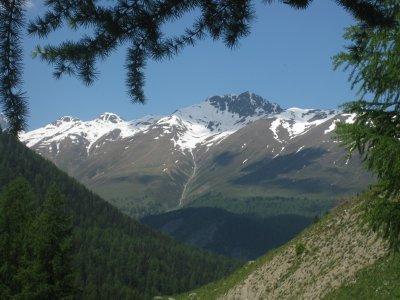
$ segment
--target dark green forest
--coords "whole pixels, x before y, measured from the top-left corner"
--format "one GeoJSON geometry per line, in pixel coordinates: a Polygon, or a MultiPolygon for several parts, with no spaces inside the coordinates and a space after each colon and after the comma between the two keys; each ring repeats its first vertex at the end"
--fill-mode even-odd
{"type": "Polygon", "coordinates": [[[187,207],[207,207],[220,208],[236,214],[259,218],[268,218],[273,216],[286,215],[297,215],[312,218],[316,216],[320,216],[328,212],[338,204],[338,200],[330,198],[315,198],[315,199],[304,197],[267,196],[263,197],[258,196],[245,198],[224,196],[222,193],[215,193],[211,192],[206,194],[187,204],[187,207]]]}
{"type": "Polygon", "coordinates": [[[281,215],[265,218],[250,217],[238,214],[234,214],[222,209],[206,207],[200,207],[196,208],[187,208],[156,215],[147,216],[141,219],[141,222],[161,231],[168,233],[178,240],[200,248],[246,261],[255,259],[272,249],[278,247],[287,242],[312,223],[314,218],[306,217],[298,215],[281,215]]]}
{"type": "MultiPolygon", "coordinates": [[[[65,202],[65,215],[64,234],[70,228],[70,234],[59,241],[65,249],[71,246],[70,254],[66,250],[66,264],[70,255],[71,271],[65,270],[65,278],[72,274],[70,291],[69,295],[74,294],[76,299],[149,299],[160,294],[174,294],[189,290],[227,275],[240,265],[237,261],[205,252],[183,245],[168,237],[154,231],[123,214],[79,183],[19,142],[11,135],[2,132],[0,136],[0,187],[2,191],[0,214],[3,218],[6,209],[4,205],[7,192],[16,180],[28,182],[25,187],[33,205],[32,209],[25,209],[26,213],[31,215],[32,220],[46,228],[48,219],[42,216],[46,211],[46,199],[53,193],[55,200],[65,202]]],[[[5,299],[17,298],[30,299],[22,294],[23,287],[14,287],[5,299]]],[[[1,269],[12,282],[13,274],[5,271],[6,259],[2,256],[1,269]]],[[[32,255],[31,260],[38,260],[45,248],[38,245],[38,254],[32,255]]],[[[30,264],[24,264],[17,261],[13,267],[22,268],[22,275],[30,264]]],[[[21,229],[16,229],[15,241],[30,245],[30,242],[19,240],[17,233],[21,229]]],[[[3,226],[0,233],[0,240],[4,239],[7,233],[3,226]]],[[[23,282],[29,281],[29,277],[17,279],[23,282]]],[[[1,287],[3,293],[7,288],[3,281],[1,287]]],[[[21,239],[29,239],[29,235],[21,235],[21,239]]],[[[23,257],[23,253],[18,253],[16,258],[23,257]]],[[[14,202],[22,200],[17,197],[14,202]]]]}
{"type": "Polygon", "coordinates": [[[64,199],[55,186],[50,186],[43,204],[39,206],[36,198],[28,182],[22,178],[17,178],[5,187],[0,195],[0,259],[1,263],[0,272],[0,299],[72,299],[78,292],[73,286],[72,250],[71,231],[67,214],[65,210],[64,199]]]}

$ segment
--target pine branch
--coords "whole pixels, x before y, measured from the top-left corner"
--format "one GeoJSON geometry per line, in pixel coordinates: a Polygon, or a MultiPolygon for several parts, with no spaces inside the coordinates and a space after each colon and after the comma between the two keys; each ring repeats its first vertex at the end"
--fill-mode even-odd
{"type": "MultiPolygon", "coordinates": [[[[191,46],[208,35],[215,40],[222,40],[228,48],[236,47],[239,40],[250,33],[250,25],[253,19],[253,0],[148,0],[144,1],[132,0],[117,0],[113,6],[102,6],[97,1],[49,0],[46,5],[50,9],[43,18],[39,18],[29,26],[29,32],[42,37],[59,28],[64,22],[74,29],[83,28],[93,28],[93,36],[84,38],[77,42],[73,43],[69,41],[56,46],[47,45],[36,53],[55,67],[54,77],[59,78],[65,74],[79,77],[86,84],[91,84],[97,74],[95,66],[96,61],[106,58],[118,47],[126,43],[129,47],[126,66],[128,70],[127,75],[140,78],[140,83],[144,84],[143,70],[147,59],[161,60],[171,58],[187,46],[191,46]],[[191,27],[186,28],[183,34],[166,38],[162,29],[163,25],[178,19],[196,8],[200,9],[200,15],[191,27]],[[132,60],[134,56],[141,60],[135,63],[132,60]],[[142,55],[132,55],[132,51],[142,55]],[[139,66],[143,69],[133,70],[139,66]]],[[[388,17],[384,15],[380,6],[367,0],[335,0],[338,4],[348,10],[356,17],[365,18],[367,22],[385,23],[388,17]]],[[[132,78],[127,78],[128,92],[134,102],[144,100],[143,88],[139,89],[132,78]]],[[[294,8],[303,9],[308,7],[312,0],[279,0],[294,8]]],[[[273,0],[264,0],[266,4],[273,0]]]]}
{"type": "Polygon", "coordinates": [[[389,28],[395,26],[395,16],[387,13],[387,4],[385,0],[336,0],[337,3],[352,14],[356,19],[361,20],[365,24],[371,27],[385,27],[389,28]]]}
{"type": "Polygon", "coordinates": [[[25,95],[22,91],[22,60],[21,33],[24,27],[24,8],[27,1],[17,0],[11,1],[2,1],[0,11],[0,44],[0,99],[3,105],[4,112],[9,121],[10,126],[9,131],[16,137],[19,131],[23,130],[26,125],[26,119],[28,111],[25,95]]]}
{"type": "Polygon", "coordinates": [[[249,26],[253,13],[250,0],[217,0],[199,1],[193,0],[179,1],[175,0],[141,1],[126,1],[120,1],[113,7],[102,7],[90,1],[83,5],[73,1],[50,1],[49,10],[44,18],[30,24],[29,33],[45,36],[50,32],[57,29],[64,20],[74,28],[85,27],[94,27],[93,37],[86,37],[75,43],[68,41],[56,46],[46,45],[43,49],[39,47],[36,52],[42,59],[55,66],[54,77],[59,78],[64,74],[76,76],[82,79],[84,83],[89,84],[96,78],[95,62],[99,59],[104,59],[119,46],[126,43],[129,45],[126,67],[128,70],[127,75],[133,77],[127,78],[128,92],[134,102],[144,102],[143,85],[140,89],[133,79],[138,78],[142,86],[144,82],[143,68],[147,59],[161,60],[178,54],[184,47],[194,45],[196,41],[204,38],[207,32],[214,39],[223,38],[227,46],[231,48],[235,46],[240,38],[249,34],[249,26]],[[167,22],[178,19],[196,7],[200,7],[202,11],[201,17],[180,36],[165,38],[161,28],[167,22]],[[140,59],[136,62],[132,62],[134,58],[140,59]]]}
{"type": "Polygon", "coordinates": [[[144,50],[138,45],[133,48],[129,48],[126,63],[127,75],[126,84],[128,88],[128,93],[134,103],[145,103],[145,97],[143,88],[144,84],[144,80],[145,78],[143,70],[145,66],[146,60],[146,54],[144,50]]]}

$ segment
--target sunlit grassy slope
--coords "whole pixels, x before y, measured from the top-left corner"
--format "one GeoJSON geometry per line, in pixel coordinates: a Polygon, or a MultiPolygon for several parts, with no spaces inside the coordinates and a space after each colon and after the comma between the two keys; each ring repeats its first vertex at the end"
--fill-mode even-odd
{"type": "Polygon", "coordinates": [[[399,299],[399,256],[389,256],[386,243],[367,228],[362,221],[361,198],[354,198],[339,206],[317,223],[305,230],[298,236],[283,246],[268,253],[256,261],[250,262],[226,279],[210,284],[192,292],[172,297],[174,299],[306,299],[399,299]]]}
{"type": "Polygon", "coordinates": [[[359,271],[353,281],[340,287],[327,295],[324,299],[329,300],[341,299],[346,300],[354,299],[371,300],[379,299],[383,300],[400,299],[400,254],[384,256],[374,264],[359,271]]]}

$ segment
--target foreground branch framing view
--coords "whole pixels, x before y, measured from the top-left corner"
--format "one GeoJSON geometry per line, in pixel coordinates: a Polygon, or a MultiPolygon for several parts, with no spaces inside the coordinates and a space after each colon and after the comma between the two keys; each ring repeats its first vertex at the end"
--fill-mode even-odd
{"type": "Polygon", "coordinates": [[[12,1],[0,1],[0,97],[3,112],[0,121],[0,299],[363,299],[400,299],[400,5],[397,0],[363,1],[331,0],[332,4],[352,17],[352,25],[343,30],[346,44],[333,58],[333,68],[347,72],[355,97],[338,108],[290,107],[251,91],[199,97],[187,106],[174,103],[178,108],[172,113],[146,115],[128,120],[112,112],[105,112],[93,119],[84,120],[67,114],[35,129],[29,128],[29,108],[35,104],[24,89],[24,43],[37,36],[46,43],[33,49],[33,56],[49,64],[57,80],[72,75],[87,85],[93,85],[99,77],[98,65],[123,49],[125,53],[125,83],[132,106],[146,102],[145,68],[152,62],[178,59],[183,51],[208,39],[234,49],[250,36],[260,8],[285,7],[298,14],[313,8],[312,0],[270,1],[233,1],[223,0],[189,1],[12,1]],[[177,23],[181,34],[169,27],[177,23]],[[52,33],[60,34],[61,39],[51,38],[52,33]]]}

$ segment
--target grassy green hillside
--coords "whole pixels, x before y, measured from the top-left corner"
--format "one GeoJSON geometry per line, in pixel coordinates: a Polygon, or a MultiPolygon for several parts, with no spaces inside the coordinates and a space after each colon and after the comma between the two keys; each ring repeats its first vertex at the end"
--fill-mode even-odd
{"type": "Polygon", "coordinates": [[[179,243],[168,237],[156,232],[128,217],[58,169],[51,163],[47,161],[7,134],[2,133],[0,137],[0,190],[16,177],[24,177],[31,185],[40,205],[49,186],[54,182],[65,197],[66,205],[73,228],[72,234],[74,249],[74,266],[76,273],[74,284],[81,290],[80,299],[149,299],[158,294],[171,294],[185,291],[225,276],[239,265],[236,261],[197,250],[179,243]]]}
{"type": "Polygon", "coordinates": [[[360,207],[363,200],[358,198],[341,205],[317,223],[306,229],[298,236],[280,248],[273,250],[254,262],[250,262],[227,278],[188,293],[173,297],[173,299],[309,299],[372,299],[398,299],[399,290],[398,286],[400,273],[398,256],[393,257],[388,254],[387,243],[366,228],[361,217],[362,211],[360,207]],[[355,298],[358,294],[366,297],[355,298]]]}
{"type": "Polygon", "coordinates": [[[335,299],[350,300],[356,299],[365,300],[373,300],[377,299],[384,300],[400,299],[400,254],[393,254],[382,258],[372,265],[361,270],[357,273],[353,281],[340,287],[327,295],[324,299],[327,300],[337,300],[335,299]]]}

